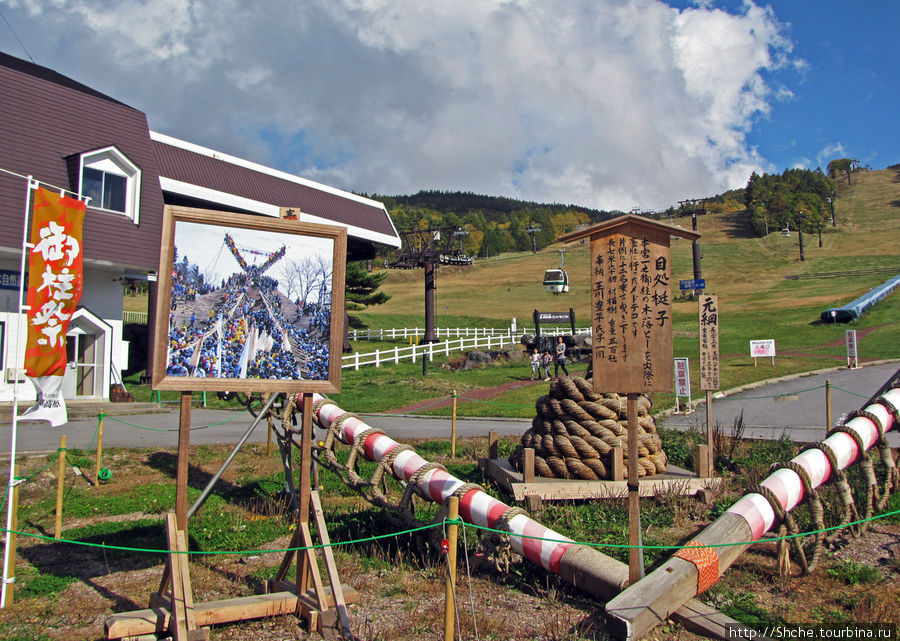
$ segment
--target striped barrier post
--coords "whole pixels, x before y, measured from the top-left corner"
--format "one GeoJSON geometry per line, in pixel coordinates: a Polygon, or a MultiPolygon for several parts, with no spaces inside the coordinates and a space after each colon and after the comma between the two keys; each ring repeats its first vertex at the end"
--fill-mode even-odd
{"type": "Polygon", "coordinates": [[[753,542],[757,541],[776,524],[777,517],[771,500],[776,502],[784,514],[798,505],[805,495],[804,483],[808,481],[811,489],[817,488],[836,476],[833,472],[833,464],[839,472],[854,463],[890,429],[899,429],[897,416],[900,409],[900,388],[892,388],[844,424],[841,431],[833,431],[818,448],[808,449],[792,459],[791,465],[805,473],[806,479],[793,469],[785,467],[776,470],[758,485],[763,493],[751,492],[745,495],[664,564],[642,580],[630,586],[606,605],[613,634],[627,640],[639,638],[686,602],[716,582],[718,578],[753,542]]]}

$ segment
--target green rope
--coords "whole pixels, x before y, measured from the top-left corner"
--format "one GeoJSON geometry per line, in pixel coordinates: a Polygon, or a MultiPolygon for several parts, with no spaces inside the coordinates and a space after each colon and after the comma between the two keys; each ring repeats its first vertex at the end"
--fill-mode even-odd
{"type": "MultiPolygon", "coordinates": [[[[0,532],[10,533],[50,542],[77,545],[88,547],[134,552],[158,554],[170,554],[174,553],[203,556],[224,555],[255,555],[267,553],[297,552],[301,551],[321,549],[328,547],[337,547],[385,539],[443,526],[442,522],[382,535],[377,535],[360,539],[307,546],[284,548],[228,551],[179,551],[166,549],[138,548],[131,547],[64,539],[58,539],[49,536],[8,529],[0,528],[0,532]]],[[[465,525],[460,518],[451,522],[465,525]]]]}
{"type": "Polygon", "coordinates": [[[842,392],[856,396],[862,398],[866,398],[868,400],[869,396],[862,394],[861,394],[832,385],[832,389],[838,390],[842,392]]]}
{"type": "MultiPolygon", "coordinates": [[[[146,426],[143,426],[125,421],[119,418],[108,415],[105,416],[107,418],[132,427],[149,431],[164,432],[174,432],[179,431],[180,428],[154,428],[146,426]]],[[[232,418],[225,419],[221,421],[202,426],[192,427],[188,429],[191,431],[201,430],[220,425],[243,418],[243,411],[232,418]]]]}
{"type": "Polygon", "coordinates": [[[487,399],[478,399],[461,396],[458,396],[459,399],[464,400],[475,402],[489,403],[493,404],[500,405],[515,407],[533,407],[533,404],[518,404],[504,403],[487,399]]]}
{"type": "MultiPolygon", "coordinates": [[[[392,533],[339,542],[302,547],[229,551],[186,551],[178,553],[193,555],[254,555],[273,552],[292,552],[343,546],[385,539],[449,525],[457,525],[468,526],[476,529],[519,538],[555,543],[565,543],[589,547],[625,549],[635,548],[667,550],[681,549],[683,545],[640,545],[580,542],[567,539],[558,539],[518,534],[464,522],[461,518],[445,520],[441,522],[392,533]]],[[[747,546],[762,542],[774,542],[847,528],[886,517],[900,514],[900,509],[842,525],[779,537],[766,538],[753,541],[713,544],[704,544],[700,547],[716,548],[738,546],[747,546]]],[[[0,531],[52,542],[115,550],[160,554],[177,553],[171,550],[139,548],[92,543],[81,541],[54,538],[48,536],[1,528],[0,531]]]]}

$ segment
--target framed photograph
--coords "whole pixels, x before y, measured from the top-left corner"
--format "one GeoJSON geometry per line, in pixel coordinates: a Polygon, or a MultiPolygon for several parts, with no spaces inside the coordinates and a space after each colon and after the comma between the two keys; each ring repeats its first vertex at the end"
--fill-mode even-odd
{"type": "Polygon", "coordinates": [[[284,219],[166,205],[163,224],[155,334],[154,389],[292,393],[337,392],[340,388],[347,234],[343,227],[303,223],[284,219]]]}

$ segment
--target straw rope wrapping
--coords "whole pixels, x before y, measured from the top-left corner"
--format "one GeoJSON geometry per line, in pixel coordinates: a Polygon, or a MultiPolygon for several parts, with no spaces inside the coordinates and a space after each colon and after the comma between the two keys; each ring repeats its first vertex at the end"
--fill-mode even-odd
{"type": "MultiPolygon", "coordinates": [[[[538,398],[535,404],[536,415],[509,460],[516,469],[522,470],[524,462],[524,448],[532,448],[535,452],[535,472],[538,476],[557,478],[576,478],[586,480],[612,479],[612,448],[622,445],[624,462],[627,466],[627,407],[626,398],[617,394],[595,394],[589,381],[579,377],[556,378],[551,384],[549,394],[538,398]]],[[[645,395],[638,398],[638,464],[640,477],[665,472],[667,461],[653,418],[649,414],[651,403],[645,395]]]]}
{"type": "MultiPolygon", "coordinates": [[[[864,410],[851,412],[842,425],[830,430],[829,436],[837,432],[845,433],[853,439],[859,451],[857,461],[864,481],[865,513],[861,515],[845,472],[839,468],[835,453],[824,441],[803,449],[819,449],[828,460],[831,472],[829,484],[836,490],[839,506],[840,521],[833,533],[826,536],[825,510],[822,488],[814,488],[805,469],[793,461],[771,465],[770,473],[780,469],[790,469],[799,476],[804,490],[804,500],[816,532],[812,543],[804,549],[803,537],[798,536],[800,529],[793,514],[783,510],[776,496],[768,489],[755,483],[747,492],[761,494],[771,506],[779,524],[777,535],[782,538],[786,533],[794,536],[786,540],[781,538],[778,545],[778,565],[781,576],[787,578],[791,571],[791,551],[800,566],[803,574],[807,574],[815,568],[826,546],[835,547],[847,524],[864,521],[849,528],[851,535],[857,538],[863,534],[874,512],[885,510],[892,491],[900,487],[900,472],[885,437],[885,428],[876,415],[864,410]],[[877,441],[881,462],[885,469],[884,479],[880,488],[874,468],[874,462],[856,431],[845,426],[847,422],[855,417],[863,417],[871,421],[878,431],[879,437],[877,441]],[[811,553],[811,559],[806,558],[811,553]]],[[[881,395],[874,402],[881,404],[891,415],[894,421],[900,423],[900,413],[881,395]]]]}

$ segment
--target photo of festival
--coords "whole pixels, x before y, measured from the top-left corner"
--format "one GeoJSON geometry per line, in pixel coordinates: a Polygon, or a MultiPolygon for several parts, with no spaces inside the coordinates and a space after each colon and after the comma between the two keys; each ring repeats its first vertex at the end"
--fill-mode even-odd
{"type": "Polygon", "coordinates": [[[166,376],[233,379],[329,380],[333,239],[178,221],[175,229],[166,368],[166,376]]]}

